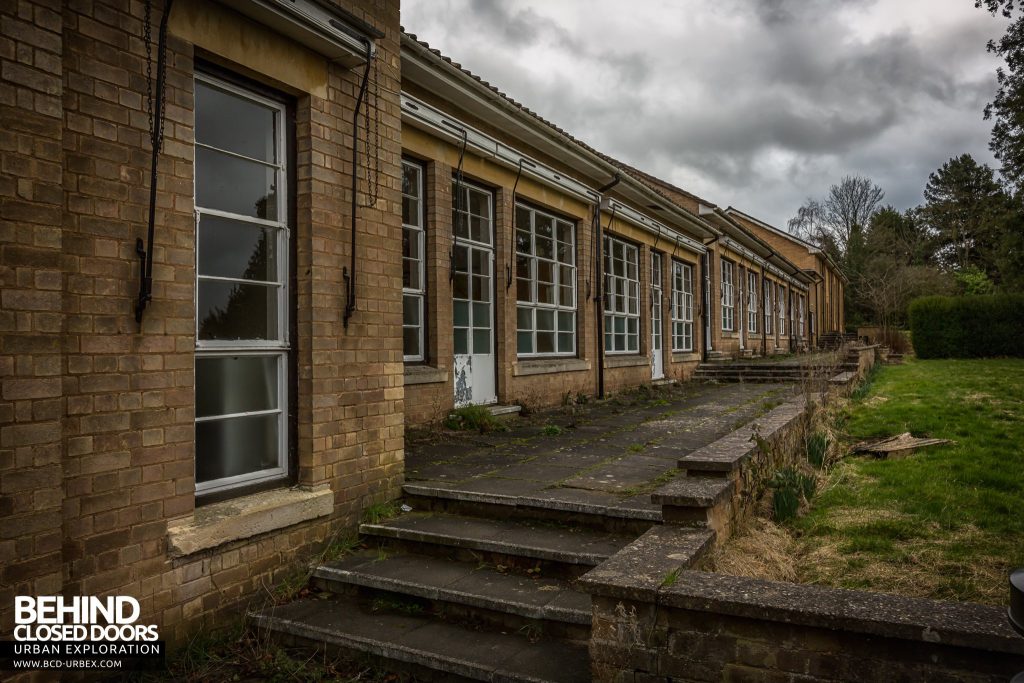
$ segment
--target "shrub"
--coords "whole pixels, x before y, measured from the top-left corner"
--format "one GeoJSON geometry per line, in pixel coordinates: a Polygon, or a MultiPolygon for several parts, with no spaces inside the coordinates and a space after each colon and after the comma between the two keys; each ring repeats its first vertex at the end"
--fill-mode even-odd
{"type": "Polygon", "coordinates": [[[916,355],[920,358],[970,358],[1004,356],[1024,356],[1024,295],[1000,295],[952,297],[937,296],[923,297],[912,302],[909,309],[912,342],[916,355]]]}

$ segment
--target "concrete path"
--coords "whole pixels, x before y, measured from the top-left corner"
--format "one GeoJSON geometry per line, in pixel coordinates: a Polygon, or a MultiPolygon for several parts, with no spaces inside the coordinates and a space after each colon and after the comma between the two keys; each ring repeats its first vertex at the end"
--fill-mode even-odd
{"type": "Polygon", "coordinates": [[[679,387],[665,387],[648,394],[633,394],[583,408],[584,414],[574,420],[566,411],[554,410],[533,419],[532,424],[486,435],[445,432],[413,435],[406,447],[406,494],[451,498],[489,503],[512,499],[540,506],[581,506],[581,512],[660,520],[660,507],[650,501],[650,492],[678,474],[677,460],[747,423],[793,394],[794,386],[779,384],[689,384],[679,387]],[[551,436],[547,425],[558,425],[562,432],[551,436]]]}

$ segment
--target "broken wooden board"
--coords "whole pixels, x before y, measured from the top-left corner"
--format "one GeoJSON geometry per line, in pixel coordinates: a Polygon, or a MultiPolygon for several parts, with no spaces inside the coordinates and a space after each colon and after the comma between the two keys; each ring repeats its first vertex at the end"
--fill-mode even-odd
{"type": "Polygon", "coordinates": [[[885,456],[891,453],[914,450],[923,447],[953,443],[947,439],[923,438],[914,437],[907,431],[906,433],[872,442],[863,442],[854,446],[852,453],[870,453],[885,456]]]}

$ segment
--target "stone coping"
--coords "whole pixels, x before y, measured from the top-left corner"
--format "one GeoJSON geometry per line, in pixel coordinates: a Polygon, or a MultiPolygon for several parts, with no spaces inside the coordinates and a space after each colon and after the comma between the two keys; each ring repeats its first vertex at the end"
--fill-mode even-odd
{"type": "Polygon", "coordinates": [[[332,514],[334,503],[334,493],[327,484],[312,488],[297,487],[273,490],[207,505],[196,509],[192,516],[167,529],[168,555],[174,558],[187,556],[231,542],[248,538],[310,520],[332,514]]]}
{"type": "Polygon", "coordinates": [[[958,603],[872,592],[731,576],[701,571],[688,570],[680,573],[677,582],[659,589],[658,602],[670,607],[867,634],[937,644],[942,644],[1024,655],[1024,639],[1009,627],[1004,608],[971,603],[958,603]]]}
{"type": "Polygon", "coordinates": [[[656,525],[607,560],[578,579],[577,585],[594,595],[603,595],[632,600],[656,602],[658,593],[673,574],[693,565],[714,544],[715,532],[707,529],[668,525],[656,525]]]}
{"type": "Polygon", "coordinates": [[[447,382],[449,374],[447,368],[424,365],[406,365],[404,368],[404,381],[405,385],[412,385],[434,383],[442,383],[447,382]]]}
{"type": "MultiPolygon", "coordinates": [[[[778,406],[750,423],[699,449],[690,454],[679,459],[678,467],[689,470],[729,472],[739,468],[757,450],[757,444],[752,438],[756,432],[763,439],[770,438],[802,415],[805,409],[806,397],[800,396],[793,400],[778,406]]],[[[671,495],[671,486],[676,482],[671,482],[654,493],[658,494],[671,495]]]]}
{"type": "Polygon", "coordinates": [[[590,361],[572,357],[562,357],[558,358],[522,359],[513,364],[513,376],[525,376],[568,372],[589,371],[591,367],[590,361]]]}
{"type": "Polygon", "coordinates": [[[694,507],[711,508],[721,500],[732,494],[734,485],[733,480],[719,477],[677,477],[669,483],[655,490],[651,495],[652,502],[665,506],[678,507],[694,507]]]}

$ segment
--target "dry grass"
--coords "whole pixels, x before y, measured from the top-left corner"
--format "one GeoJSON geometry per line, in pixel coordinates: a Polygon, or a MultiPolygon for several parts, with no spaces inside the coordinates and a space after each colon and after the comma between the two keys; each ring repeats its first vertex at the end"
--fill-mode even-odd
{"type": "Polygon", "coordinates": [[[794,540],[788,531],[766,518],[758,516],[751,519],[725,544],[712,550],[702,564],[704,569],[733,576],[740,576],[792,582],[797,581],[798,577],[794,540]]]}

